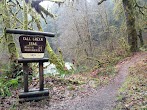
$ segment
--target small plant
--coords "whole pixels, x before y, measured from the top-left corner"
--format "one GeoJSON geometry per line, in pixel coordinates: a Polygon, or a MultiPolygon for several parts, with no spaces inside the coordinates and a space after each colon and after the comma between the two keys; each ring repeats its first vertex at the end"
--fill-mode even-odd
{"type": "Polygon", "coordinates": [[[14,88],[18,86],[18,78],[13,79],[9,79],[6,77],[1,77],[0,80],[0,96],[11,96],[10,88],[13,87],[14,88]]]}

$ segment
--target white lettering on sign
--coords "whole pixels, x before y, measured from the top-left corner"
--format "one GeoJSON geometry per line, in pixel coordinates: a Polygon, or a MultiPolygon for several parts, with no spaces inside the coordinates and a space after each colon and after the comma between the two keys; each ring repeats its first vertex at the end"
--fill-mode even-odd
{"type": "Polygon", "coordinates": [[[26,41],[31,41],[31,38],[29,37],[23,37],[23,40],[26,41]]]}
{"type": "Polygon", "coordinates": [[[28,51],[37,52],[41,52],[41,49],[25,49],[26,53],[28,51]]]}
{"type": "Polygon", "coordinates": [[[29,42],[29,46],[37,46],[37,42],[29,42]]]}
{"type": "Polygon", "coordinates": [[[35,41],[43,41],[43,38],[36,37],[32,37],[32,40],[31,37],[23,37],[23,40],[26,41],[32,41],[30,40],[35,41]]]}
{"type": "Polygon", "coordinates": [[[21,49],[22,53],[22,57],[25,58],[43,58],[45,49],[46,42],[46,38],[41,36],[37,36],[36,34],[36,36],[32,36],[24,35],[25,36],[20,36],[19,39],[21,49]]]}
{"type": "Polygon", "coordinates": [[[43,38],[36,37],[32,39],[34,40],[32,41],[43,41],[43,38]]]}
{"type": "Polygon", "coordinates": [[[36,49],[33,47],[30,48],[30,47],[25,46],[24,49],[27,53],[28,51],[37,52],[41,52],[43,48],[41,47],[43,46],[40,46],[36,49]]]}

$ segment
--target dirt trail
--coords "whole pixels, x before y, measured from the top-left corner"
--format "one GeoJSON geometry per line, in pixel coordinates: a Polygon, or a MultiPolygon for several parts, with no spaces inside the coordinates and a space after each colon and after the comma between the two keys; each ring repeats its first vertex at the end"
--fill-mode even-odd
{"type": "Polygon", "coordinates": [[[96,92],[92,93],[90,96],[82,98],[76,98],[69,102],[64,102],[58,106],[52,106],[47,109],[50,110],[112,110],[115,105],[115,103],[117,92],[119,88],[125,80],[125,79],[128,74],[129,67],[133,65],[137,62],[143,59],[147,58],[147,53],[138,53],[134,55],[134,56],[127,60],[122,62],[117,65],[119,67],[119,71],[117,76],[107,85],[96,90],[96,92]]]}

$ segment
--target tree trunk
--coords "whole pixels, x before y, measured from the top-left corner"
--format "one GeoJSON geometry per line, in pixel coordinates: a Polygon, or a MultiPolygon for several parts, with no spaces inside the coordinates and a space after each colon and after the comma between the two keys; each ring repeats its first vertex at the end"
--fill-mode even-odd
{"type": "Polygon", "coordinates": [[[140,45],[141,47],[145,44],[144,43],[142,35],[142,31],[143,30],[139,29],[139,35],[138,36],[140,40],[140,45]]]}
{"type": "MultiPolygon", "coordinates": [[[[5,40],[7,44],[10,57],[10,68],[14,68],[12,66],[16,61],[16,60],[18,57],[19,56],[17,50],[14,40],[13,36],[11,35],[13,34],[8,34],[4,33],[5,37],[5,40]]],[[[6,28],[11,28],[10,21],[10,16],[8,11],[7,2],[6,0],[2,0],[3,7],[2,14],[4,26],[6,28]]]]}
{"type": "Polygon", "coordinates": [[[132,0],[123,0],[123,6],[125,14],[126,20],[127,29],[128,37],[128,44],[129,42],[131,52],[136,52],[138,50],[137,39],[137,32],[135,28],[135,19],[134,15],[133,10],[132,0]]]}
{"type": "Polygon", "coordinates": [[[25,1],[23,1],[23,28],[24,30],[28,30],[28,9],[25,1]]]}
{"type": "MultiPolygon", "coordinates": [[[[50,57],[49,59],[50,63],[52,63],[56,65],[56,68],[62,71],[64,71],[64,69],[65,63],[64,63],[62,54],[61,54],[59,59],[58,57],[54,52],[51,47],[48,41],[46,41],[46,49],[50,57]]],[[[43,30],[41,26],[40,21],[35,13],[34,17],[32,14],[33,19],[35,19],[35,22],[39,31],[43,31],[43,30]]]]}
{"type": "Polygon", "coordinates": [[[89,43],[89,47],[88,56],[92,57],[93,55],[93,46],[91,37],[91,33],[89,27],[89,21],[88,12],[88,8],[87,1],[85,0],[85,27],[87,31],[87,35],[89,43]]]}

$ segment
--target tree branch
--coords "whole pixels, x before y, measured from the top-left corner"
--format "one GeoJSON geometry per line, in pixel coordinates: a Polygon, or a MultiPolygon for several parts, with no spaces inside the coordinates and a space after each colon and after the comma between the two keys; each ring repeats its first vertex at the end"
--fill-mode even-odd
{"type": "Polygon", "coordinates": [[[53,18],[55,18],[55,15],[46,10],[45,8],[40,5],[39,4],[39,9],[47,16],[49,16],[53,18]]]}
{"type": "Polygon", "coordinates": [[[98,5],[102,4],[104,1],[108,1],[106,0],[100,0],[102,1],[98,2],[98,5]]]}

